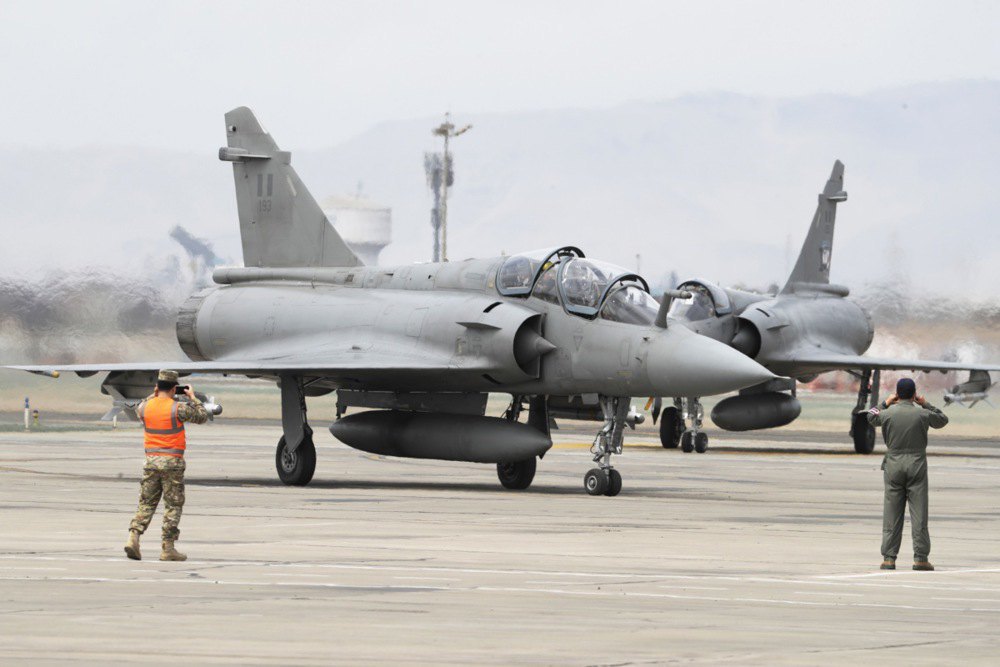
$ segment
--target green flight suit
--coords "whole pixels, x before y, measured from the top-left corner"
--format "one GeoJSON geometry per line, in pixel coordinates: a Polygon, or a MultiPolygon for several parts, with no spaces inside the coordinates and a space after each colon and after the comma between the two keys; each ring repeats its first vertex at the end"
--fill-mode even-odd
{"type": "Polygon", "coordinates": [[[900,547],[906,506],[909,502],[914,562],[927,561],[931,546],[928,528],[928,484],[926,450],[928,442],[927,435],[929,428],[941,428],[948,423],[948,418],[942,411],[926,402],[923,408],[910,400],[901,400],[888,408],[884,401],[879,409],[869,410],[868,421],[872,426],[880,427],[888,450],[881,466],[884,473],[884,504],[882,554],[885,559],[895,560],[900,547]]]}

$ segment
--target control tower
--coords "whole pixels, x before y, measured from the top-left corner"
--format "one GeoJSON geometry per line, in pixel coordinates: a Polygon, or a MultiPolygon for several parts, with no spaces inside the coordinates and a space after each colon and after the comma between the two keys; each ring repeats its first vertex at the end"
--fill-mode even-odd
{"type": "Polygon", "coordinates": [[[327,217],[344,240],[362,261],[366,265],[373,266],[378,264],[378,257],[383,248],[391,242],[391,208],[357,196],[332,196],[323,201],[322,208],[327,217]]]}

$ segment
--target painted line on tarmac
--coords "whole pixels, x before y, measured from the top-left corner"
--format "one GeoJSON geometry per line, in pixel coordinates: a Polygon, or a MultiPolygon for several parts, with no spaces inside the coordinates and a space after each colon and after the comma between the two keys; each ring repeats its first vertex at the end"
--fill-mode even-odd
{"type": "MultiPolygon", "coordinates": [[[[875,588],[918,590],[937,592],[973,592],[996,593],[1000,588],[987,586],[958,586],[944,581],[915,583],[858,581],[867,575],[819,575],[814,578],[786,578],[759,576],[711,575],[681,575],[665,573],[603,573],[580,571],[547,571],[533,570],[381,565],[262,561],[228,560],[189,560],[182,566],[187,570],[195,570],[199,567],[259,567],[281,569],[313,568],[323,570],[394,572],[413,572],[433,574],[472,574],[582,578],[604,580],[608,583],[635,578],[676,581],[723,582],[817,586],[843,586],[868,589],[875,588]],[[839,578],[832,581],[831,576],[839,578]]],[[[125,558],[98,558],[0,555],[0,560],[15,560],[127,564],[125,558]]],[[[885,577],[907,573],[878,572],[874,575],[885,577]]],[[[926,578],[929,573],[913,572],[926,578]]],[[[173,568],[173,564],[164,564],[163,568],[173,568]]],[[[0,572],[7,566],[0,565],[0,572]]],[[[174,571],[166,569],[154,571],[174,571]]],[[[979,570],[966,570],[973,573],[979,570]]],[[[991,569],[985,572],[999,571],[991,569]]],[[[272,576],[281,576],[276,572],[272,576]]],[[[628,581],[619,581],[622,585],[628,581]]]]}
{"type": "Polygon", "coordinates": [[[991,573],[1000,573],[1000,568],[969,568],[965,569],[943,570],[936,570],[931,574],[925,571],[883,571],[872,573],[837,575],[816,575],[817,578],[824,579],[839,579],[860,578],[883,577],[892,577],[907,574],[919,576],[939,576],[947,574],[991,573]]]}
{"type": "Polygon", "coordinates": [[[658,593],[595,591],[576,591],[561,589],[534,589],[511,587],[476,587],[477,591],[537,593],[574,596],[591,596],[690,600],[727,603],[736,603],[743,602],[757,604],[770,604],[796,606],[827,607],[876,608],[923,611],[1000,613],[1000,607],[985,608],[963,607],[936,607],[881,603],[841,602],[790,600],[775,598],[725,597],[658,593]]]}
{"type": "Polygon", "coordinates": [[[234,581],[214,579],[170,578],[121,578],[99,577],[8,577],[0,576],[0,581],[50,581],[96,583],[118,583],[122,584],[141,583],[199,584],[214,586],[221,585],[235,586],[294,587],[309,587],[352,590],[427,591],[440,591],[447,592],[466,589],[456,589],[447,587],[420,585],[364,585],[321,582],[244,581],[234,581]]]}
{"type": "Polygon", "coordinates": [[[1000,613],[1000,607],[978,607],[926,606],[885,603],[808,601],[776,598],[730,597],[602,590],[588,591],[545,588],[497,587],[486,586],[458,587],[418,585],[365,585],[322,582],[284,582],[280,581],[173,578],[52,577],[42,576],[0,577],[0,581],[33,581],[132,584],[138,583],[252,587],[313,588],[353,591],[480,593],[522,593],[540,595],[580,596],[614,598],[642,598],[699,601],[718,603],[771,604],[781,606],[794,606],[889,609],[914,611],[1000,613]]]}

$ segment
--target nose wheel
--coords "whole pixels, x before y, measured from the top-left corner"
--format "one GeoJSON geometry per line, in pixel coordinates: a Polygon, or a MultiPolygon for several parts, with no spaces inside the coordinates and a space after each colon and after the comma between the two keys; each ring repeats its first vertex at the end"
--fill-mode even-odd
{"type": "Polygon", "coordinates": [[[622,478],[619,472],[614,469],[608,469],[594,468],[587,472],[584,478],[584,488],[589,495],[596,496],[615,496],[620,493],[622,486],[622,478]]]}
{"type": "Polygon", "coordinates": [[[591,496],[615,496],[620,493],[622,486],[622,476],[611,466],[611,456],[622,453],[625,426],[635,429],[635,424],[642,422],[643,416],[632,409],[629,397],[611,397],[601,395],[599,399],[605,421],[603,426],[596,436],[591,451],[594,461],[599,466],[588,471],[584,477],[584,489],[591,496]]]}
{"type": "Polygon", "coordinates": [[[681,450],[686,453],[696,452],[703,453],[707,451],[709,439],[707,434],[701,430],[703,424],[704,410],[699,398],[685,398],[683,402],[683,415],[679,415],[683,422],[684,418],[690,419],[691,428],[683,431],[680,437],[681,450]]]}

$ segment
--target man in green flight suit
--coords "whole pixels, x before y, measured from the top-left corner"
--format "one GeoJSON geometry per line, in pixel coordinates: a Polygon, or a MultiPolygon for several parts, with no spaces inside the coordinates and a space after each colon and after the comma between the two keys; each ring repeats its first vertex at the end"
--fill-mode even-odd
{"type": "Polygon", "coordinates": [[[882,464],[885,485],[884,502],[882,553],[884,559],[880,569],[894,571],[896,558],[900,547],[906,504],[909,503],[913,544],[914,570],[934,570],[933,565],[928,560],[931,545],[928,529],[928,484],[926,451],[928,428],[943,428],[948,422],[948,416],[916,394],[916,384],[910,377],[898,380],[895,394],[887,398],[880,407],[873,407],[868,414],[868,421],[872,426],[881,427],[887,452],[882,464]]]}

